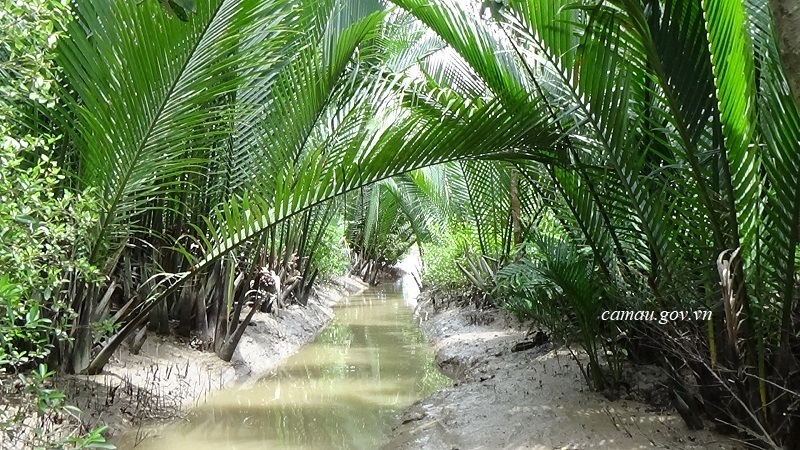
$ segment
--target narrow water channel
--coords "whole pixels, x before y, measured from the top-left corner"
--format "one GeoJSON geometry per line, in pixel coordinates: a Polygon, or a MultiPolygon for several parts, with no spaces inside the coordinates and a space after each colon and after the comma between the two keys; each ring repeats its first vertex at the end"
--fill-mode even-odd
{"type": "Polygon", "coordinates": [[[371,289],[345,299],[335,307],[335,318],[316,340],[288,359],[273,373],[247,389],[233,389],[217,393],[204,405],[193,410],[185,421],[171,425],[156,436],[138,443],[136,449],[376,449],[385,442],[387,434],[402,410],[450,382],[434,369],[432,352],[412,317],[414,292],[404,291],[402,282],[371,289]]]}

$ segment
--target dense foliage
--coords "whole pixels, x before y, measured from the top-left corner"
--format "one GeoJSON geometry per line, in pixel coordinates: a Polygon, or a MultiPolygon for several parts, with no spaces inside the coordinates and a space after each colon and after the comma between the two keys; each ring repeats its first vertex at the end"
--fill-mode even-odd
{"type": "Polygon", "coordinates": [[[42,152],[38,161],[31,164],[22,159],[22,152],[8,146],[0,156],[5,168],[0,177],[0,222],[5,224],[0,232],[0,266],[16,268],[0,276],[0,297],[3,315],[0,319],[0,365],[17,368],[29,366],[47,356],[53,345],[53,339],[66,338],[68,322],[72,317],[72,311],[63,298],[70,278],[92,276],[96,271],[87,263],[85,249],[81,244],[89,226],[95,218],[90,199],[60,189],[59,185],[63,177],[55,163],[42,152]]]}

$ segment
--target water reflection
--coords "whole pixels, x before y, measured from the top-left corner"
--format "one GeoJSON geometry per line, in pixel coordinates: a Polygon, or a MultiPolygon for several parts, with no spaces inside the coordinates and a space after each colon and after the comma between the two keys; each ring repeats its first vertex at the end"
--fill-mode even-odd
{"type": "Polygon", "coordinates": [[[350,297],[337,307],[336,319],[315,341],[290,358],[273,374],[247,389],[226,391],[214,396],[207,404],[193,411],[186,421],[161,432],[159,437],[147,439],[136,448],[149,449],[332,449],[372,449],[380,446],[400,411],[450,382],[433,369],[432,353],[412,319],[412,312],[402,294],[409,287],[397,284],[350,297]]]}

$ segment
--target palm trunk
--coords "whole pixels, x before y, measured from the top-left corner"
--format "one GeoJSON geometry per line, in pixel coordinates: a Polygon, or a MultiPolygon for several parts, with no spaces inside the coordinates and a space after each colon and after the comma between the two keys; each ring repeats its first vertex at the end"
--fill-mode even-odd
{"type": "Polygon", "coordinates": [[[511,216],[512,228],[513,244],[518,246],[522,241],[522,234],[520,217],[521,213],[521,208],[519,196],[519,179],[520,175],[518,170],[516,168],[512,168],[511,179],[510,196],[511,216]]]}

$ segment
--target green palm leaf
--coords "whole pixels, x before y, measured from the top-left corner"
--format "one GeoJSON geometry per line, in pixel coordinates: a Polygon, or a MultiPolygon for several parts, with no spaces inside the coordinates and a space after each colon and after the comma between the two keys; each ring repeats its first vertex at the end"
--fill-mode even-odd
{"type": "Polygon", "coordinates": [[[60,62],[75,96],[70,104],[75,118],[70,134],[80,156],[80,174],[85,185],[96,187],[103,202],[100,221],[91,245],[92,262],[99,263],[123,243],[132,229],[137,231],[137,217],[151,209],[177,208],[172,200],[176,191],[194,188],[183,183],[187,176],[200,170],[208,149],[227,136],[234,109],[219,99],[239,89],[244,80],[243,72],[255,64],[271,64],[279,55],[280,39],[271,39],[240,52],[230,52],[231,47],[251,30],[261,30],[277,38],[285,13],[273,2],[227,0],[202,2],[185,25],[177,27],[157,9],[155,3],[115,2],[111,3],[77,2],[78,19],[69,29],[69,39],[62,45],[60,62]]]}

